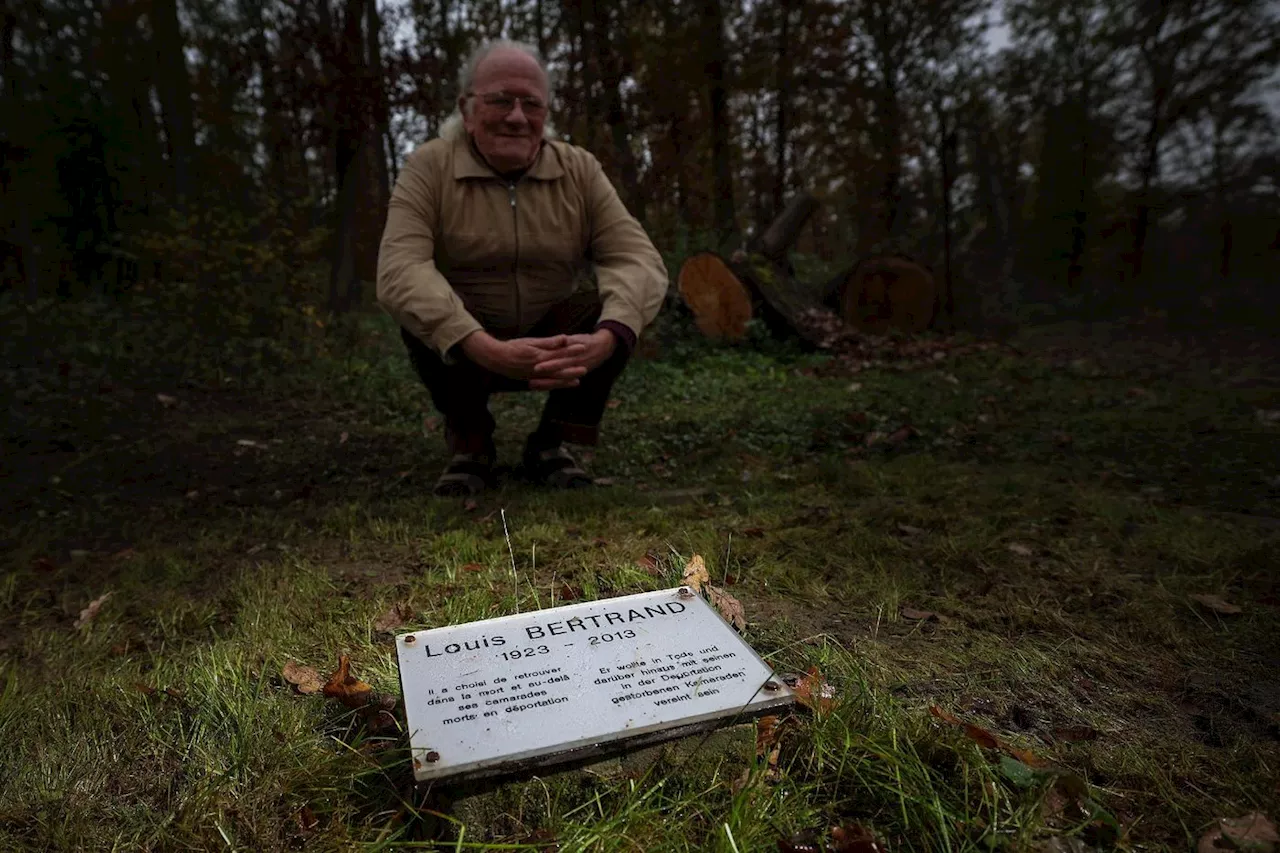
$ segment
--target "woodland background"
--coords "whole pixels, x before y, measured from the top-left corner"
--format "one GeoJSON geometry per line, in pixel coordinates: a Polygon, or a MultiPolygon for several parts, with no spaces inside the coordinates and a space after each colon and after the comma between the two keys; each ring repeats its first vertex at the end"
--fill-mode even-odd
{"type": "Polygon", "coordinates": [[[903,251],[929,264],[953,290],[938,323],[987,329],[1040,316],[1154,315],[1197,325],[1253,324],[1275,314],[1280,257],[1280,142],[1276,136],[1280,7],[1265,0],[1006,0],[648,0],[404,0],[4,0],[0,13],[0,288],[25,301],[115,294],[151,283],[183,282],[196,297],[236,309],[256,332],[269,334],[282,312],[349,309],[369,303],[388,189],[407,153],[434,134],[454,104],[457,69],[478,39],[501,34],[534,43],[548,56],[558,81],[552,121],[563,137],[598,154],[626,202],[672,263],[700,247],[730,251],[759,232],[797,190],[810,190],[824,201],[794,249],[813,266],[833,268],[874,252],[903,251]]]}

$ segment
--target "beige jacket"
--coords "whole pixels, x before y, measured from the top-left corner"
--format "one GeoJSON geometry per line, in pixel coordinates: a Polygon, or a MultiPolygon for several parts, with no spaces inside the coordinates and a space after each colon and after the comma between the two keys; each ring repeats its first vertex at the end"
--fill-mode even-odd
{"type": "Polygon", "coordinates": [[[546,141],[534,165],[513,184],[502,179],[477,156],[465,135],[459,140],[434,139],[415,150],[399,173],[392,195],[378,259],[377,301],[406,329],[449,360],[449,350],[470,333],[483,328],[501,339],[525,335],[552,305],[568,297],[590,279],[585,274],[593,264],[603,308],[601,321],[619,321],[638,336],[658,313],[668,286],[668,275],[658,252],[635,218],[629,214],[593,154],[560,141],[546,141]]]}

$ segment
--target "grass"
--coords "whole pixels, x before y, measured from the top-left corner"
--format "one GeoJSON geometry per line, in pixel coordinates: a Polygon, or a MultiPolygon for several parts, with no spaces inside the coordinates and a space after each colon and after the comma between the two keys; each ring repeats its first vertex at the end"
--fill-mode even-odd
{"type": "MultiPolygon", "coordinates": [[[[860,823],[896,850],[1188,849],[1215,818],[1276,809],[1280,727],[1276,425],[1263,413],[1280,408],[1280,381],[1261,352],[1219,361],[1034,343],[943,360],[928,369],[839,372],[828,359],[767,341],[731,350],[691,339],[675,315],[664,317],[656,356],[638,360],[622,379],[590,468],[615,486],[557,495],[509,481],[472,509],[428,495],[444,456],[438,432],[389,322],[377,316],[327,329],[311,314],[283,320],[266,335],[218,342],[185,332],[181,294],[143,294],[118,307],[4,308],[5,482],[5,571],[0,602],[0,847],[7,849],[410,849],[450,822],[436,796],[413,790],[403,742],[370,733],[336,702],[295,694],[279,673],[290,659],[329,673],[341,651],[378,691],[398,692],[393,644],[374,623],[395,604],[412,612],[406,631],[555,605],[567,584],[593,599],[673,586],[692,553],[747,607],[747,639],[780,670],[820,670],[840,700],[829,713],[802,715],[786,728],[775,769],[759,763],[745,779],[728,758],[610,778],[572,774],[524,782],[511,808],[489,823],[449,826],[447,849],[772,850],[860,823]],[[976,742],[929,712],[936,705],[1049,762],[1038,769],[976,742]],[[1188,597],[1218,594],[1244,611],[1222,616],[1188,597]],[[109,591],[95,618],[75,628],[80,609],[109,591]],[[637,561],[656,554],[656,574],[637,561]]],[[[499,397],[500,450],[510,459],[539,413],[535,396],[499,397]]]]}

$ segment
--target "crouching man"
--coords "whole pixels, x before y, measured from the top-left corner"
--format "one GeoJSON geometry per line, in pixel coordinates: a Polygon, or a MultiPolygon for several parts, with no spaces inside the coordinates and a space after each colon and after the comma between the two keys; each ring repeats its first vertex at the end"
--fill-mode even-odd
{"type": "Polygon", "coordinates": [[[493,41],[479,47],[461,71],[457,114],[445,124],[439,137],[419,147],[403,166],[394,188],[379,253],[377,292],[379,302],[398,322],[413,365],[445,420],[445,437],[452,458],[433,489],[439,495],[472,495],[492,484],[495,423],[487,404],[493,392],[520,390],[550,391],[538,428],[527,438],[523,458],[524,469],[538,481],[558,488],[588,485],[591,481],[562,444],[595,445],[611,388],[624,368],[641,332],[657,316],[669,283],[662,259],[636,219],[629,214],[595,157],[585,150],[544,136],[551,93],[546,65],[532,48],[516,42],[493,41]]]}

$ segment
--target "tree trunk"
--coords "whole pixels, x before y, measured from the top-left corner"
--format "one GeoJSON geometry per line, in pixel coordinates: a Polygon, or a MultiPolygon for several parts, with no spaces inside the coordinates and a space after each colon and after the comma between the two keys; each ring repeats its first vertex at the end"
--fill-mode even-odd
{"type": "Polygon", "coordinates": [[[790,23],[793,4],[799,4],[803,0],[781,0],[779,11],[781,18],[777,46],[777,73],[775,123],[775,161],[772,209],[774,217],[780,215],[783,209],[788,174],[787,159],[789,140],[789,107],[791,73],[790,64],[790,23]]]}
{"type": "Polygon", "coordinates": [[[381,44],[381,23],[376,0],[366,0],[367,78],[367,88],[372,100],[376,125],[370,140],[374,155],[378,194],[378,209],[385,208],[389,202],[393,152],[386,142],[390,140],[389,117],[381,44]]]}
{"type": "Polygon", "coordinates": [[[184,205],[193,190],[192,170],[195,150],[190,81],[184,53],[184,42],[177,14],[176,0],[153,0],[151,11],[153,33],[157,62],[157,76],[156,87],[163,113],[168,151],[172,170],[175,198],[180,206],[184,205]]]}
{"type": "MultiPolygon", "coordinates": [[[[603,74],[607,105],[606,122],[610,127],[626,206],[637,219],[644,221],[646,213],[645,200],[640,190],[637,162],[631,146],[622,94],[623,79],[630,71],[631,60],[628,49],[619,50],[618,39],[625,44],[628,38],[624,30],[614,28],[603,3],[591,3],[595,13],[595,33],[598,61],[603,74]]],[[[618,21],[627,20],[626,6],[618,11],[618,21]]]]}
{"type": "Polygon", "coordinates": [[[535,0],[535,34],[537,47],[544,61],[549,61],[544,13],[544,0],[535,0]]]}
{"type": "Polygon", "coordinates": [[[363,131],[369,111],[364,77],[362,24],[365,17],[364,5],[369,0],[345,0],[341,41],[337,53],[335,84],[339,93],[335,123],[335,180],[338,190],[335,208],[335,224],[329,294],[330,309],[336,312],[346,312],[358,301],[359,287],[355,258],[355,220],[364,172],[361,154],[363,131]]]}
{"type": "Polygon", "coordinates": [[[956,141],[955,131],[947,126],[946,114],[940,104],[938,112],[941,125],[940,154],[940,167],[943,237],[943,276],[940,312],[942,319],[949,327],[954,325],[955,317],[952,270],[952,209],[953,157],[956,141]]]}
{"type": "Polygon", "coordinates": [[[702,32],[709,42],[705,47],[707,57],[704,67],[710,106],[711,156],[713,169],[714,225],[721,243],[728,241],[736,232],[736,218],[733,187],[731,132],[726,73],[727,61],[721,0],[702,0],[702,32]]]}

